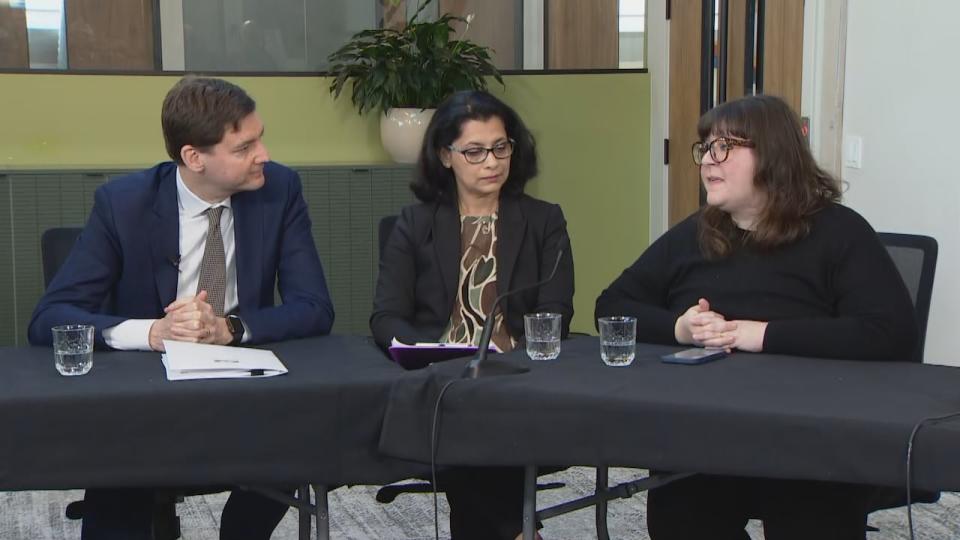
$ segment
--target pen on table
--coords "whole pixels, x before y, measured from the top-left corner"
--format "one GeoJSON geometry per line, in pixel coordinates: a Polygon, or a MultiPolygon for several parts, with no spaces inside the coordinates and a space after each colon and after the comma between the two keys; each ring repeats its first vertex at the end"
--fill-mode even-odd
{"type": "MultiPolygon", "coordinates": [[[[251,369],[247,372],[252,376],[261,376],[265,375],[265,369],[251,369]]],[[[218,363],[227,363],[236,364],[240,363],[239,360],[233,359],[213,359],[213,362],[218,363]]]]}

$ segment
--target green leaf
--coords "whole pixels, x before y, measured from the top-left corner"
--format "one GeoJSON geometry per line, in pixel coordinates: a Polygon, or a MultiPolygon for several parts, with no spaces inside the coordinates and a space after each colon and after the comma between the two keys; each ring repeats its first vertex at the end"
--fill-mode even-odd
{"type": "Polygon", "coordinates": [[[385,110],[392,107],[411,106],[424,108],[436,106],[452,92],[462,89],[486,89],[486,75],[503,85],[502,75],[492,62],[492,50],[467,40],[451,39],[451,33],[458,35],[455,25],[466,22],[464,18],[445,13],[435,21],[416,21],[431,0],[418,0],[418,11],[403,30],[369,29],[357,33],[346,43],[327,58],[330,63],[329,74],[332,78],[329,89],[334,98],[339,98],[349,82],[352,101],[360,113],[377,108],[385,110]]]}

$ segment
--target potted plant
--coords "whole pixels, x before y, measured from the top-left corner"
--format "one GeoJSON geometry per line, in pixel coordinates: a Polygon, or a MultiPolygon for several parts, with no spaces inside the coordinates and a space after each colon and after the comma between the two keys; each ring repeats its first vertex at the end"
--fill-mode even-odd
{"type": "Polygon", "coordinates": [[[372,109],[384,112],[380,122],[382,144],[394,160],[403,163],[412,163],[416,161],[425,129],[437,105],[455,91],[470,89],[487,89],[485,76],[492,76],[503,86],[501,74],[491,61],[491,49],[463,39],[473,18],[472,14],[465,17],[444,14],[434,21],[417,22],[417,18],[433,0],[425,0],[402,29],[384,28],[362,31],[356,34],[342,47],[328,57],[330,64],[329,73],[333,78],[329,90],[337,99],[350,82],[351,100],[361,114],[372,109]],[[456,36],[456,22],[464,23],[463,34],[456,36]]]}

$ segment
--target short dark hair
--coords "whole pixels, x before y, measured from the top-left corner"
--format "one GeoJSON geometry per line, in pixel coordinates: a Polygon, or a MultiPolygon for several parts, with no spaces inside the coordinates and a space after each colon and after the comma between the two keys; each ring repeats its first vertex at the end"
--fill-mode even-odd
{"type": "Polygon", "coordinates": [[[202,149],[215,145],[221,141],[229,124],[234,130],[239,129],[239,122],[256,110],[255,101],[240,87],[221,79],[188,76],[183,78],[167,93],[162,106],[161,120],[166,149],[171,159],[179,164],[183,164],[180,152],[184,145],[191,145],[202,149]]]}
{"type": "Polygon", "coordinates": [[[411,184],[411,189],[419,200],[426,202],[454,202],[456,193],[456,182],[452,169],[445,167],[440,158],[440,151],[454,142],[461,134],[463,124],[470,120],[486,120],[497,116],[504,124],[507,136],[515,141],[507,180],[500,194],[522,194],[527,182],[537,175],[538,170],[535,139],[514,110],[503,102],[485,91],[458,91],[445,100],[435,112],[426,130],[417,166],[417,177],[411,184]]]}
{"type": "MultiPolygon", "coordinates": [[[[700,118],[697,128],[701,142],[712,136],[727,135],[752,141],[756,164],[753,182],[755,187],[766,195],[766,204],[759,217],[755,230],[749,234],[747,240],[758,247],[767,249],[787,244],[805,237],[810,231],[811,216],[830,202],[837,202],[842,198],[839,182],[817,165],[804,136],[798,116],[782,98],[769,95],[748,96],[722,104],[707,112],[700,118]]],[[[741,237],[730,215],[717,208],[708,206],[700,213],[700,249],[707,257],[722,257],[730,253],[733,240],[741,237]]]]}

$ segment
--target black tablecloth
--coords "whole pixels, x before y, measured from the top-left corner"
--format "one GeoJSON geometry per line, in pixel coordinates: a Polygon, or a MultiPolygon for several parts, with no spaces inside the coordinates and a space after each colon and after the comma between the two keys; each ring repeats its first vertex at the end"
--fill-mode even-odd
{"type": "Polygon", "coordinates": [[[402,372],[364,338],[332,336],[269,345],[289,368],[289,374],[267,378],[167,382],[159,353],[95,352],[92,372],[82,377],[64,377],[55,372],[51,348],[0,348],[0,489],[56,489],[108,486],[175,486],[224,484],[383,483],[403,478],[422,468],[377,454],[377,442],[389,387],[402,372]]]}
{"type": "MultiPolygon", "coordinates": [[[[897,486],[904,483],[906,444],[913,425],[922,418],[960,410],[960,368],[902,363],[862,362],[739,353],[709,364],[690,366],[661,363],[659,356],[679,348],[638,344],[637,359],[630,367],[605,367],[600,360],[598,338],[579,338],[564,342],[562,355],[556,361],[532,362],[519,350],[504,356],[507,361],[531,367],[530,373],[454,382],[443,398],[437,459],[442,464],[479,465],[596,465],[629,466],[665,470],[785,478],[830,480],[897,486]]],[[[399,458],[430,461],[430,427],[438,392],[445,382],[458,376],[465,362],[457,360],[405,375],[394,384],[380,442],[382,452],[399,458]]],[[[943,490],[960,490],[960,421],[923,429],[914,452],[915,486],[943,490]]]]}

